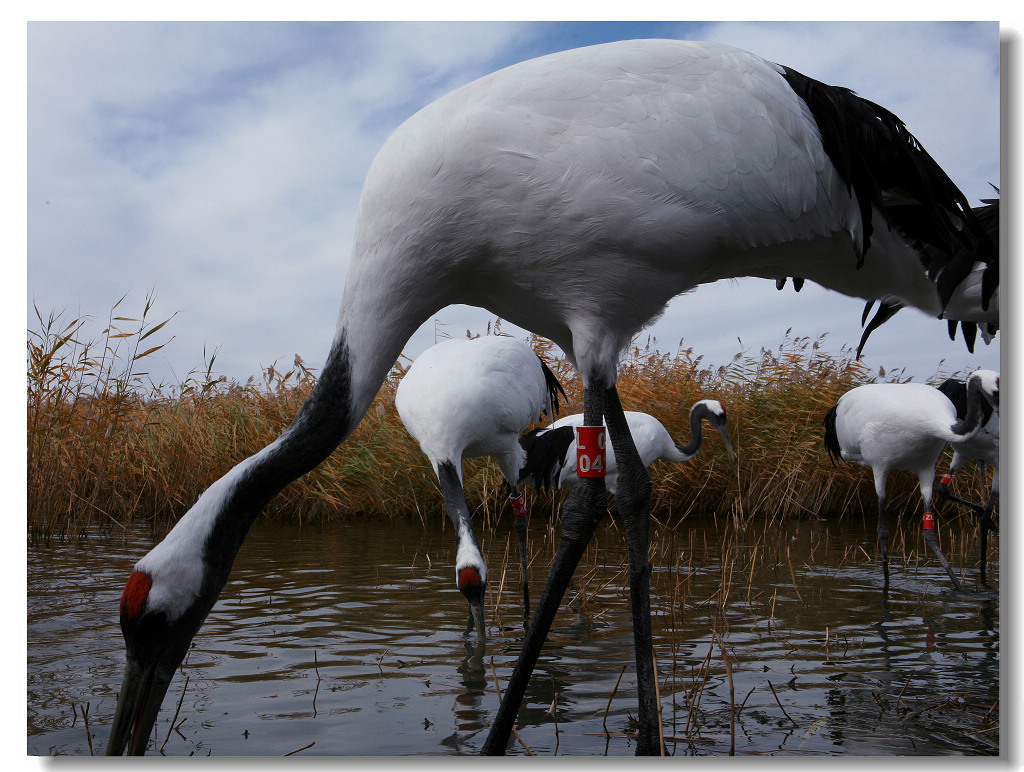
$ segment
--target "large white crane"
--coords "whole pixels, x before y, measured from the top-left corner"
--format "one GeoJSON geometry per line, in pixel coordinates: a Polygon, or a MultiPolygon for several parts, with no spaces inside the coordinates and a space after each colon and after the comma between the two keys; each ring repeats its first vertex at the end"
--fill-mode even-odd
{"type": "MultiPolygon", "coordinates": [[[[648,544],[650,479],[632,442],[616,388],[617,361],[634,335],[662,313],[668,300],[701,284],[735,277],[802,278],[863,299],[895,299],[937,316],[970,267],[948,259],[956,243],[964,243],[977,260],[994,265],[997,252],[960,191],[895,115],[872,102],[726,44],[637,39],[566,51],[517,64],[470,83],[423,108],[394,131],[370,167],[361,196],[352,256],[334,340],[315,388],[295,420],[278,439],[215,481],[157,546],[139,560],[125,587],[120,610],[128,663],[107,751],[143,753],[167,686],[230,573],[235,555],[264,505],[291,481],[317,465],[353,432],[410,335],[437,310],[455,302],[475,305],[557,343],[583,377],[586,424],[607,429],[618,465],[617,504],[626,524],[639,699],[637,753],[657,754],[661,749],[650,619],[648,544]]],[[[564,504],[559,549],[483,751],[504,754],[527,683],[573,572],[607,507],[604,478],[588,477],[575,486],[564,504]]]]}

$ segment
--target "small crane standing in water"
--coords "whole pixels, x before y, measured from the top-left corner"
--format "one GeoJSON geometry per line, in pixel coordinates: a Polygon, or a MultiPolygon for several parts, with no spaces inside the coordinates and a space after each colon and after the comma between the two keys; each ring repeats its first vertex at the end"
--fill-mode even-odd
{"type": "MultiPolygon", "coordinates": [[[[677,445],[663,424],[651,414],[625,410],[627,424],[643,465],[648,468],[656,459],[682,464],[693,459],[701,449],[703,440],[702,421],[707,420],[723,439],[730,459],[735,459],[735,454],[728,431],[726,411],[718,400],[701,400],[693,404],[689,413],[690,441],[684,446],[677,445]]],[[[526,464],[520,475],[520,483],[559,489],[572,488],[578,481],[576,463],[576,427],[584,425],[584,414],[575,414],[558,420],[548,427],[535,429],[519,439],[526,451],[526,464]]],[[[605,464],[605,479],[608,493],[614,495],[616,491],[618,472],[613,449],[607,449],[605,464]]]]}
{"type": "Polygon", "coordinates": [[[924,384],[908,383],[868,384],[854,388],[842,396],[825,416],[825,447],[834,463],[836,458],[870,467],[872,471],[878,503],[877,533],[880,544],[885,588],[889,586],[888,553],[889,532],[886,524],[885,509],[887,481],[890,470],[899,469],[910,471],[917,475],[924,508],[923,517],[924,538],[959,592],[962,588],[939,545],[932,503],[932,491],[938,457],[948,442],[955,448],[972,441],[983,427],[984,405],[988,403],[997,410],[999,401],[999,375],[993,371],[977,370],[967,380],[967,413],[959,420],[953,403],[937,389],[924,384]]]}
{"type": "MultiPolygon", "coordinates": [[[[352,256],[334,340],[311,396],[280,437],[214,482],[160,543],[138,561],[122,595],[119,615],[128,660],[106,752],[143,754],[167,687],[223,587],[249,528],[268,501],[292,481],[321,463],[358,425],[408,339],[433,314],[450,303],[471,303],[556,343],[584,380],[583,413],[599,454],[606,425],[618,466],[617,505],[626,527],[638,697],[637,754],[663,753],[652,645],[649,548],[650,478],[633,443],[616,387],[619,358],[634,336],[663,312],[668,300],[701,284],[737,277],[802,278],[861,299],[893,298],[937,316],[977,259],[995,266],[997,250],[975,218],[965,197],[896,116],[872,102],[726,44],[637,39],[566,51],[513,65],[460,88],[425,107],[395,130],[370,167],[361,196],[352,256]],[[953,261],[951,244],[964,241],[972,260],[953,261]],[[922,251],[926,243],[943,247],[933,256],[922,251]]],[[[505,754],[524,692],[572,575],[607,509],[606,481],[599,475],[581,479],[563,503],[562,539],[482,752],[505,754]]]]}
{"type": "Polygon", "coordinates": [[[524,498],[516,483],[527,456],[519,442],[519,435],[546,413],[552,421],[558,409],[558,394],[566,394],[545,362],[525,343],[506,336],[486,336],[470,339],[444,341],[421,353],[399,383],[394,403],[406,428],[429,458],[439,481],[447,513],[455,528],[457,541],[456,584],[469,603],[470,614],[467,633],[476,626],[481,647],[485,638],[483,606],[487,572],[472,523],[463,486],[463,460],[475,456],[494,456],[510,492],[519,547],[525,615],[529,615],[527,535],[528,516],[524,498]]]}

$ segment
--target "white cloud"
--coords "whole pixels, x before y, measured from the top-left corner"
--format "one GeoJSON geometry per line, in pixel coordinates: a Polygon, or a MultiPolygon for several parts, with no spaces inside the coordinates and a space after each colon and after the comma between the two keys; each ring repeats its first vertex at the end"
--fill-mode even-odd
{"type": "MultiPolygon", "coordinates": [[[[58,23],[31,25],[29,40],[29,296],[46,308],[67,308],[101,315],[127,290],[141,303],[144,292],[155,286],[162,315],[179,312],[169,330],[178,337],[164,352],[178,376],[199,363],[202,345],[221,346],[220,366],[233,377],[258,374],[258,366],[299,353],[316,365],[326,353],[341,297],[360,187],[371,158],[397,123],[435,97],[532,51],[559,47],[554,36],[582,27],[495,23],[417,24],[58,23]]],[[[993,26],[736,23],[702,25],[703,37],[726,40],[823,80],[849,86],[897,112],[972,198],[988,195],[988,179],[998,171],[996,40],[993,26]]],[[[775,345],[787,325],[824,318],[835,335],[840,315],[851,330],[842,339],[853,344],[859,336],[860,302],[776,294],[769,282],[751,282],[677,299],[654,331],[667,349],[683,337],[720,363],[736,352],[735,336],[754,346],[762,328],[768,345],[775,345]],[[717,320],[723,303],[729,303],[728,325],[717,320]]],[[[437,315],[456,333],[485,328],[489,313],[458,308],[437,315]]],[[[407,349],[414,353],[435,339],[430,322],[407,349]]],[[[962,351],[962,344],[940,344],[935,352],[962,351]]],[[[586,35],[615,33],[610,24],[586,35]]],[[[885,326],[871,339],[880,349],[885,326]]]]}

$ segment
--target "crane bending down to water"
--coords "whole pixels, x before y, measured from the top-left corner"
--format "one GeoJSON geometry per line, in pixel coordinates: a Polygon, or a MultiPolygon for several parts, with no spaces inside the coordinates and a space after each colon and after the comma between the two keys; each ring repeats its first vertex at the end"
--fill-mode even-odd
{"type": "Polygon", "coordinates": [[[552,421],[558,408],[558,393],[565,394],[551,370],[526,343],[504,336],[485,336],[480,338],[444,341],[426,350],[417,358],[399,383],[394,402],[404,425],[428,457],[437,476],[444,499],[446,511],[455,528],[457,544],[456,584],[469,603],[470,614],[467,633],[476,626],[481,646],[485,638],[483,601],[486,587],[486,566],[479,548],[463,488],[463,459],[478,456],[494,456],[511,493],[520,552],[524,607],[529,614],[526,534],[528,517],[522,493],[518,490],[518,474],[527,459],[518,436],[546,413],[552,421]]]}
{"type": "MultiPolygon", "coordinates": [[[[419,111],[394,131],[370,167],[359,204],[353,250],[335,335],[314,391],[283,435],[213,483],[163,540],[138,561],[126,584],[119,608],[128,661],[106,751],[143,753],[169,682],[222,589],[253,520],[283,487],[321,462],[355,429],[410,335],[436,311],[454,302],[475,305],[551,340],[565,352],[584,380],[584,416],[588,427],[607,427],[618,465],[617,504],[626,526],[638,691],[638,755],[661,752],[652,648],[648,560],[650,479],[634,446],[615,386],[619,357],[635,334],[662,313],[668,300],[701,284],[736,277],[800,277],[853,297],[895,299],[937,316],[971,267],[948,257],[962,240],[976,259],[995,265],[997,252],[963,195],[895,115],[871,102],[725,44],[641,39],[566,51],[513,65],[460,88],[419,111]]],[[[504,754],[523,695],[563,594],[607,506],[604,478],[588,476],[573,487],[562,509],[562,537],[518,659],[482,751],[504,754]]]]}
{"type": "MultiPolygon", "coordinates": [[[[983,404],[982,427],[972,439],[953,445],[953,456],[948,470],[943,476],[937,488],[939,495],[969,507],[980,516],[980,580],[987,585],[986,566],[988,531],[997,529],[991,517],[999,491],[999,416],[998,405],[993,406],[987,401],[983,404]],[[952,494],[949,489],[953,476],[967,461],[974,459],[977,463],[984,481],[986,466],[993,466],[993,476],[989,497],[984,505],[967,500],[952,494]]],[[[965,418],[967,411],[967,387],[965,382],[950,377],[937,387],[954,405],[958,419],[965,418]]]]}
{"type": "MultiPolygon", "coordinates": [[[[731,459],[736,458],[728,431],[726,411],[718,400],[700,400],[693,405],[689,413],[690,441],[684,446],[677,445],[663,424],[653,416],[642,412],[628,411],[624,413],[629,430],[642,464],[647,468],[657,459],[678,463],[687,462],[697,455],[703,443],[702,421],[707,420],[721,436],[731,459]]],[[[520,483],[560,489],[573,487],[578,481],[576,463],[576,427],[584,425],[584,414],[575,414],[558,420],[549,427],[534,429],[519,440],[526,451],[526,463],[520,474],[520,483]]],[[[608,448],[605,461],[605,478],[607,492],[614,495],[617,489],[618,470],[613,448],[608,448]]]]}
{"type": "Polygon", "coordinates": [[[889,472],[898,469],[910,471],[917,475],[924,508],[923,525],[925,538],[958,591],[962,589],[939,545],[932,503],[932,491],[938,458],[947,443],[955,447],[972,441],[983,427],[983,407],[986,402],[997,408],[999,397],[999,378],[996,372],[980,369],[970,375],[967,385],[967,412],[960,420],[951,401],[937,389],[924,384],[908,383],[867,384],[853,389],[842,396],[825,417],[825,446],[834,463],[836,458],[871,467],[878,503],[877,533],[880,544],[885,588],[889,585],[888,556],[888,530],[885,517],[886,488],[889,472]]]}

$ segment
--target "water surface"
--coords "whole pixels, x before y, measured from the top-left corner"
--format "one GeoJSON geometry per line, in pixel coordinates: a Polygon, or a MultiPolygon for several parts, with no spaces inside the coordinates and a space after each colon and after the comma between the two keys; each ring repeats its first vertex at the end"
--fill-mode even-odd
{"type": "MultiPolygon", "coordinates": [[[[999,741],[999,605],[996,591],[952,594],[942,570],[915,547],[918,532],[908,523],[903,554],[895,554],[890,594],[883,599],[872,524],[817,521],[738,531],[724,524],[688,523],[652,534],[654,628],[664,728],[670,752],[677,755],[924,755],[997,754],[999,741]]],[[[477,754],[499,702],[493,678],[505,686],[523,634],[517,558],[510,527],[482,534],[489,570],[488,641],[482,658],[465,632],[466,603],[454,586],[454,543],[450,526],[412,523],[363,523],[301,528],[259,522],[237,558],[232,576],[170,688],[149,751],[171,755],[340,755],[477,754]]],[[[127,574],[153,542],[141,531],[127,537],[93,534],[86,541],[29,548],[27,752],[34,755],[103,753],[125,661],[116,608],[127,574]]],[[[631,755],[636,696],[623,541],[613,521],[600,531],[576,577],[534,674],[510,753],[593,755],[631,755]]],[[[555,535],[541,517],[531,522],[532,582],[539,594],[555,535]]],[[[966,539],[953,565],[974,566],[977,548],[966,539]]],[[[998,587],[998,545],[989,549],[989,582],[998,587]]],[[[964,569],[965,586],[977,591],[976,570],[964,569]]]]}

